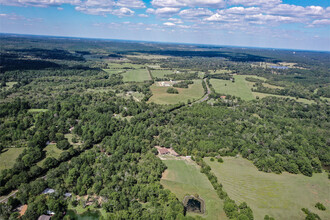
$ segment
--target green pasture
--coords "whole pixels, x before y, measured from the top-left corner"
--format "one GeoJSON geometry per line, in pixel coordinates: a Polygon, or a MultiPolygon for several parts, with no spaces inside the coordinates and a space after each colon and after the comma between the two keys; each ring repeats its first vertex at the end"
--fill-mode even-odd
{"type": "MultiPolygon", "coordinates": [[[[206,211],[203,215],[199,215],[207,219],[227,219],[225,214],[223,210],[223,201],[220,199],[205,175],[200,172],[200,168],[193,161],[189,160],[179,159],[175,158],[171,159],[169,157],[165,160],[162,161],[167,165],[167,170],[163,174],[163,176],[161,180],[161,184],[167,189],[171,190],[177,197],[181,202],[186,195],[194,195],[198,194],[205,202],[206,211]]],[[[193,213],[188,213],[189,216],[194,216],[199,214],[193,213]]]]}
{"type": "Polygon", "coordinates": [[[63,151],[63,150],[58,149],[56,146],[56,144],[51,144],[47,145],[44,149],[45,152],[46,150],[46,157],[42,160],[37,163],[38,166],[43,167],[43,164],[46,159],[46,158],[51,157],[55,157],[53,158],[58,159],[60,155],[63,151]]]}
{"type": "Polygon", "coordinates": [[[126,63],[121,63],[115,62],[117,63],[108,63],[109,70],[110,69],[119,69],[128,68],[137,69],[142,68],[145,66],[140,64],[126,63]]]}
{"type": "Polygon", "coordinates": [[[147,70],[148,69],[136,69],[132,70],[128,70],[122,74],[123,76],[123,81],[126,82],[143,82],[147,80],[151,80],[151,79],[147,70]]]}
{"type": "Polygon", "coordinates": [[[244,100],[253,100],[254,98],[251,89],[247,83],[245,79],[246,76],[241,75],[238,75],[234,76],[235,80],[234,84],[232,81],[228,80],[215,79],[211,79],[210,82],[215,90],[217,92],[223,94],[227,94],[236,96],[241,98],[244,100]]]}
{"type": "Polygon", "coordinates": [[[296,175],[287,173],[279,174],[261,172],[249,161],[240,157],[236,158],[232,157],[224,157],[224,163],[218,163],[216,160],[211,162],[209,157],[204,160],[210,166],[212,171],[217,177],[219,182],[223,184],[224,189],[232,199],[239,203],[245,201],[250,206],[254,213],[255,219],[263,219],[266,214],[270,215],[277,220],[294,219],[305,219],[305,215],[300,208],[307,208],[313,212],[318,214],[322,219],[330,219],[330,184],[327,173],[315,174],[311,178],[300,174],[296,175]],[[321,211],[314,207],[317,202],[323,203],[327,209],[326,211],[321,211]]]}
{"type": "Polygon", "coordinates": [[[187,102],[189,98],[191,101],[199,99],[204,95],[204,90],[202,86],[202,80],[194,80],[194,84],[189,85],[189,88],[176,88],[179,92],[179,94],[170,94],[166,92],[169,87],[164,87],[160,86],[159,87],[157,83],[152,85],[150,89],[151,89],[153,95],[149,100],[149,102],[153,102],[159,104],[176,104],[180,102],[187,102]]]}
{"type": "Polygon", "coordinates": [[[123,69],[101,69],[104,71],[110,74],[111,75],[120,73],[126,71],[123,69]]]}
{"type": "Polygon", "coordinates": [[[173,70],[151,70],[151,73],[154,78],[163,78],[166,76],[164,75],[174,74],[173,70]]]}
{"type": "Polygon", "coordinates": [[[25,148],[6,148],[1,152],[0,157],[0,171],[5,169],[9,169],[13,167],[16,161],[16,158],[22,153],[25,148]]]}

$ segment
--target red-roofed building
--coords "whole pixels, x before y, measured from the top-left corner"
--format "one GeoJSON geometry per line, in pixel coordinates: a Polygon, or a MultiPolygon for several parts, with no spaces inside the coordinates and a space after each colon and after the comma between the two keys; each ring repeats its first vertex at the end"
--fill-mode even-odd
{"type": "Polygon", "coordinates": [[[170,153],[170,151],[168,149],[164,148],[159,148],[157,149],[159,154],[161,155],[165,155],[170,153]]]}

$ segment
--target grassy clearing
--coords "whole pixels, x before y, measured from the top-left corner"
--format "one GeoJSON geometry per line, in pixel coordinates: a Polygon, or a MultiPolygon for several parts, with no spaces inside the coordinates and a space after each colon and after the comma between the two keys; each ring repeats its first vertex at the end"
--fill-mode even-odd
{"type": "Polygon", "coordinates": [[[151,70],[151,73],[154,78],[161,78],[165,77],[165,75],[171,74],[175,73],[171,70],[151,70]]]}
{"type": "Polygon", "coordinates": [[[221,74],[232,73],[232,71],[231,70],[219,69],[221,70],[216,70],[214,73],[214,70],[209,70],[210,74],[221,74]]]}
{"type": "Polygon", "coordinates": [[[120,73],[126,71],[123,69],[101,69],[104,71],[110,74],[111,75],[120,73]]]}
{"type": "Polygon", "coordinates": [[[44,149],[45,152],[46,150],[46,157],[42,160],[37,163],[38,166],[43,167],[43,164],[46,159],[46,158],[51,157],[55,157],[53,158],[58,159],[60,155],[63,151],[63,150],[58,149],[56,146],[56,144],[51,144],[47,145],[44,149]]]}
{"type": "Polygon", "coordinates": [[[65,136],[65,137],[72,146],[73,144],[73,148],[76,148],[80,146],[81,144],[82,146],[82,143],[79,137],[76,135],[70,133],[68,134],[63,135],[65,136]],[[75,136],[78,142],[77,143],[73,143],[72,138],[75,136]]]}
{"type": "Polygon", "coordinates": [[[5,169],[9,169],[13,167],[16,161],[16,158],[22,153],[25,148],[6,148],[8,149],[4,149],[0,155],[0,171],[5,169]]]}
{"type": "MultiPolygon", "coordinates": [[[[212,79],[211,78],[210,82],[215,90],[216,92],[224,94],[234,95],[238,97],[240,97],[244,100],[252,100],[256,98],[257,97],[262,98],[270,96],[278,97],[283,98],[288,98],[296,100],[298,102],[309,104],[316,103],[312,100],[305,99],[301,98],[297,99],[295,97],[278,95],[265,93],[252,92],[251,89],[252,88],[254,83],[245,80],[246,77],[251,77],[263,80],[266,80],[266,78],[256,76],[252,75],[236,75],[234,76],[235,80],[235,84],[228,80],[212,79]]],[[[275,88],[283,88],[264,83],[262,84],[266,87],[275,88]]]]}
{"type": "MultiPolygon", "coordinates": [[[[173,159],[167,158],[167,160],[162,160],[168,168],[164,173],[160,183],[167,189],[171,190],[177,197],[181,202],[186,195],[194,195],[197,193],[200,197],[204,199],[206,208],[206,212],[201,216],[207,219],[227,219],[223,210],[223,203],[218,197],[215,191],[205,175],[199,172],[199,167],[191,160],[187,161],[183,159],[179,160],[173,157],[173,159]]],[[[193,216],[199,214],[192,213],[187,214],[193,216]]]]}
{"type": "Polygon", "coordinates": [[[121,75],[123,75],[123,81],[126,82],[143,82],[147,80],[151,80],[151,79],[147,70],[148,69],[137,69],[133,70],[129,70],[121,75]]]}
{"type": "Polygon", "coordinates": [[[4,90],[8,90],[12,88],[13,88],[14,85],[18,83],[16,82],[6,82],[6,86],[1,89],[4,90]]]}
{"type": "Polygon", "coordinates": [[[46,112],[49,110],[47,109],[29,109],[28,111],[29,113],[33,113],[46,112]]]}
{"type": "Polygon", "coordinates": [[[233,78],[235,78],[235,82],[234,83],[228,80],[213,79],[209,80],[216,92],[224,94],[234,95],[235,96],[240,97],[244,100],[253,100],[254,98],[251,89],[247,83],[245,79],[246,76],[241,75],[237,75],[233,78]]]}
{"type": "Polygon", "coordinates": [[[210,158],[205,159],[206,163],[211,166],[212,171],[223,185],[224,189],[232,199],[239,203],[245,201],[252,209],[254,213],[255,219],[262,219],[267,214],[277,219],[304,219],[305,215],[300,208],[307,208],[313,212],[318,214],[322,219],[329,219],[330,215],[330,185],[326,173],[319,174],[315,174],[311,177],[286,173],[281,174],[267,173],[261,172],[249,161],[242,158],[224,157],[224,163],[210,162],[210,158]],[[314,207],[317,202],[323,203],[327,209],[326,211],[320,211],[314,207]]]}
{"type": "Polygon", "coordinates": [[[311,100],[300,98],[296,99],[295,97],[288,96],[284,96],[272,94],[265,93],[253,92],[254,97],[259,97],[260,99],[266,97],[270,96],[282,98],[289,98],[295,100],[295,101],[307,104],[309,104],[316,103],[312,100],[311,100]]]}
{"type": "Polygon", "coordinates": [[[118,69],[129,68],[136,69],[143,68],[144,66],[140,64],[126,63],[108,63],[109,70],[110,69],[118,69]]]}
{"type": "Polygon", "coordinates": [[[204,90],[202,86],[202,81],[200,80],[194,80],[194,84],[188,86],[190,87],[186,89],[184,88],[176,88],[179,92],[179,94],[170,94],[166,92],[169,87],[164,87],[156,85],[158,84],[154,84],[151,86],[151,90],[153,94],[153,95],[149,100],[149,102],[153,102],[159,104],[176,104],[180,102],[187,102],[189,98],[191,101],[196,100],[202,97],[204,93],[204,90]]]}

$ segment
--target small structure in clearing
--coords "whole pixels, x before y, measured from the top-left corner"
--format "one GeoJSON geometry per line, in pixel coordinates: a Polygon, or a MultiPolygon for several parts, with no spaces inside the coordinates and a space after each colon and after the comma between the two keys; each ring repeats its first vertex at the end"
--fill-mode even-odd
{"type": "Polygon", "coordinates": [[[165,155],[170,154],[170,152],[167,148],[158,146],[155,146],[157,149],[159,155],[165,155]]]}
{"type": "Polygon", "coordinates": [[[51,194],[55,192],[55,190],[53,189],[47,188],[41,193],[44,194],[51,194]]]}
{"type": "Polygon", "coordinates": [[[183,202],[184,207],[187,212],[193,212],[201,214],[204,214],[205,210],[205,204],[204,200],[199,197],[197,198],[194,196],[185,196],[183,202]]]}
{"type": "Polygon", "coordinates": [[[40,220],[50,220],[51,216],[46,215],[42,215],[37,219],[40,220]]]}

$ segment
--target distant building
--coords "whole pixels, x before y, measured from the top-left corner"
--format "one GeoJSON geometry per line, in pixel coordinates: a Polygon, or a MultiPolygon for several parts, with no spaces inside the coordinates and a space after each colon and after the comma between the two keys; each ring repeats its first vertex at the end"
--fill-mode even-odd
{"type": "Polygon", "coordinates": [[[170,154],[170,151],[168,149],[164,148],[161,148],[157,149],[159,154],[162,155],[170,154]]]}
{"type": "Polygon", "coordinates": [[[50,220],[51,218],[51,216],[46,215],[42,215],[37,219],[40,220],[50,220]]]}
{"type": "Polygon", "coordinates": [[[64,196],[67,197],[67,198],[72,196],[72,194],[70,193],[65,193],[64,196]]]}
{"type": "Polygon", "coordinates": [[[52,215],[50,216],[55,215],[55,212],[48,210],[47,211],[47,215],[52,215]]]}
{"type": "Polygon", "coordinates": [[[24,204],[26,205],[24,205],[20,207],[19,206],[19,211],[20,217],[24,215],[28,207],[28,205],[24,204]]]}
{"type": "Polygon", "coordinates": [[[220,96],[221,99],[226,99],[226,96],[220,96]]]}
{"type": "Polygon", "coordinates": [[[55,190],[50,188],[46,188],[42,193],[43,194],[51,194],[55,192],[55,190]]]}

